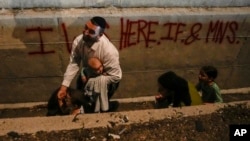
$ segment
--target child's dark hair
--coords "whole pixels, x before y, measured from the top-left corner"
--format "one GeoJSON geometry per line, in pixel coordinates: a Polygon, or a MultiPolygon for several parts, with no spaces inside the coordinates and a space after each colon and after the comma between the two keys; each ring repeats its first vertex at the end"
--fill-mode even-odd
{"type": "Polygon", "coordinates": [[[218,73],[217,69],[213,66],[204,66],[200,69],[203,71],[204,71],[205,75],[206,73],[208,77],[211,78],[216,79],[218,74],[218,73]]]}
{"type": "Polygon", "coordinates": [[[188,82],[184,79],[175,74],[172,70],[161,75],[158,79],[158,83],[159,83],[166,89],[172,91],[174,91],[174,95],[171,100],[173,100],[173,107],[180,107],[182,102],[187,106],[191,105],[191,98],[189,93],[188,82]]]}

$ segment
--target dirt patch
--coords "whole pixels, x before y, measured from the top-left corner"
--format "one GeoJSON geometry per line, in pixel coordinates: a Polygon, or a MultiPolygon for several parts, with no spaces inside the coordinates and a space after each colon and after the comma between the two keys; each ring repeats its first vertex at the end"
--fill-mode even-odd
{"type": "Polygon", "coordinates": [[[16,141],[30,140],[35,141],[45,141],[43,140],[52,141],[86,141],[90,140],[97,141],[113,140],[130,141],[157,141],[161,140],[174,141],[223,141],[229,140],[229,126],[233,124],[250,124],[250,108],[245,104],[240,104],[232,106],[228,106],[213,113],[208,115],[204,115],[187,117],[182,116],[173,118],[168,118],[161,120],[152,120],[148,122],[144,123],[133,124],[127,125],[114,125],[103,128],[81,129],[73,130],[55,131],[49,132],[41,131],[34,134],[19,134],[15,132],[10,132],[4,136],[0,136],[0,140],[5,141],[15,140],[16,141]]]}

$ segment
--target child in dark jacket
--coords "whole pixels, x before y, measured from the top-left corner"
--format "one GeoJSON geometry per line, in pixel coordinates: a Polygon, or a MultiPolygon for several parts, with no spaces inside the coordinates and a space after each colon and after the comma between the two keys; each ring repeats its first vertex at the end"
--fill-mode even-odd
{"type": "Polygon", "coordinates": [[[202,104],[202,102],[198,92],[196,91],[195,87],[191,83],[187,81],[183,78],[177,75],[172,71],[169,71],[159,76],[158,81],[158,93],[155,97],[156,101],[156,104],[157,108],[163,108],[167,107],[171,105],[174,107],[180,107],[184,105],[184,106],[197,105],[202,104]]]}

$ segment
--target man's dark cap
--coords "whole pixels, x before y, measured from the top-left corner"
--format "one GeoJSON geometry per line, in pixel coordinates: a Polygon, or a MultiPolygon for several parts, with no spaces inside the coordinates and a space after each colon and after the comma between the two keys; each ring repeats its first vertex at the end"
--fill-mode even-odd
{"type": "Polygon", "coordinates": [[[105,29],[106,25],[106,21],[103,17],[97,16],[94,17],[90,20],[95,23],[93,24],[96,24],[100,26],[101,28],[105,29]]]}

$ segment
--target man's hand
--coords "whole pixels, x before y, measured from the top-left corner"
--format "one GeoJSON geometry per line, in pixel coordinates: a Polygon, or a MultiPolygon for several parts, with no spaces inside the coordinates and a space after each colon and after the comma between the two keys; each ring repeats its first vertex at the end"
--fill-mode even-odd
{"type": "Polygon", "coordinates": [[[67,87],[62,85],[60,88],[60,89],[57,94],[57,98],[60,100],[61,100],[66,97],[67,93],[66,90],[67,92],[67,87]]]}

